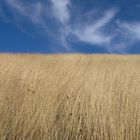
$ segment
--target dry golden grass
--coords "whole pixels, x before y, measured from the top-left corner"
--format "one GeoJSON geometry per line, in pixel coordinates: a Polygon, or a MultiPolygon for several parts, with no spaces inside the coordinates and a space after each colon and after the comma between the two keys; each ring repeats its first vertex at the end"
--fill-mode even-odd
{"type": "Polygon", "coordinates": [[[140,56],[91,55],[22,55],[15,55],[1,54],[0,57],[0,140],[140,140],[140,56]]]}

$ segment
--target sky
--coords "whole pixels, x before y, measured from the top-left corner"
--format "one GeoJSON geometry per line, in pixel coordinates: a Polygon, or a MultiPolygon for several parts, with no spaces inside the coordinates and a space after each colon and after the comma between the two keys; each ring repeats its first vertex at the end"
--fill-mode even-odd
{"type": "Polygon", "coordinates": [[[0,0],[0,52],[17,53],[93,53],[126,54],[140,54],[140,0],[0,0]]]}

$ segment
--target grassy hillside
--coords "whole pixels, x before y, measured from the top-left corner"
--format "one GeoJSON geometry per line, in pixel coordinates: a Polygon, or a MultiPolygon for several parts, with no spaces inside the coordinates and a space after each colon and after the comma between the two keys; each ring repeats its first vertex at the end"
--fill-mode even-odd
{"type": "Polygon", "coordinates": [[[7,55],[1,54],[0,57],[0,140],[140,140],[140,56],[90,55],[21,55],[7,55]]]}

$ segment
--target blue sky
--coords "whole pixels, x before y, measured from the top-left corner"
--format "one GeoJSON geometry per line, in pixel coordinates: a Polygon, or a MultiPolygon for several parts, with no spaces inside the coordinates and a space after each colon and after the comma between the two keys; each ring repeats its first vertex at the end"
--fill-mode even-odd
{"type": "Polygon", "coordinates": [[[0,52],[37,53],[108,53],[131,54],[140,54],[140,0],[0,0],[0,52]]]}

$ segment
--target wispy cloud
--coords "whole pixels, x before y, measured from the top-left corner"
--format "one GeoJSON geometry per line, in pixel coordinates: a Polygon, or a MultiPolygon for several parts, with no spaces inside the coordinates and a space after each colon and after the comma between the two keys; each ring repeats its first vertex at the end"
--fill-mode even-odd
{"type": "MultiPolygon", "coordinates": [[[[33,1],[16,0],[0,0],[0,4],[4,3],[2,4],[4,5],[5,3],[5,8],[6,6],[9,13],[9,10],[12,15],[9,20],[13,22],[18,28],[19,29],[23,32],[30,35],[28,36],[31,36],[31,34],[35,36],[35,33],[42,35],[43,37],[47,35],[51,37],[56,33],[51,32],[51,30],[52,29],[48,28],[48,21],[46,20],[48,15],[51,14],[48,11],[49,7],[45,2],[41,1],[37,1],[31,2],[33,1]],[[34,30],[31,29],[32,32],[33,30],[33,34],[28,27],[25,26],[30,24],[34,25],[32,27],[34,30]],[[24,24],[25,22],[29,24],[24,24]]],[[[7,19],[6,16],[5,19],[7,19]]]]}
{"type": "Polygon", "coordinates": [[[136,39],[140,40],[140,22],[132,22],[134,23],[130,22],[132,23],[125,22],[121,22],[120,24],[119,22],[119,26],[124,32],[125,30],[125,34],[126,32],[128,36],[132,39],[136,39]]]}
{"type": "Polygon", "coordinates": [[[127,48],[134,45],[136,42],[140,41],[140,22],[127,22],[117,19],[117,13],[120,11],[115,8],[108,10],[102,10],[104,14],[100,15],[102,13],[96,9],[94,9],[87,14],[81,16],[79,13],[75,13],[74,17],[80,20],[73,20],[73,15],[76,10],[71,0],[49,0],[47,5],[45,1],[37,1],[11,0],[0,0],[0,15],[6,19],[5,15],[3,12],[1,2],[5,3],[9,10],[12,14],[14,18],[15,22],[19,29],[23,31],[28,33],[28,29],[22,27],[22,21],[26,20],[35,25],[35,30],[38,29],[37,31],[45,36],[50,39],[52,43],[51,45],[57,46],[58,44],[67,50],[71,50],[71,45],[73,41],[82,42],[89,44],[94,47],[94,46],[98,47],[105,47],[110,52],[120,52],[124,53],[127,48]],[[84,22],[82,16],[86,16],[86,20],[84,22]],[[116,20],[118,21],[116,25],[116,20]],[[73,11],[70,10],[73,9],[73,11]]]}
{"type": "Polygon", "coordinates": [[[80,41],[88,43],[95,45],[102,45],[109,44],[111,41],[113,37],[112,34],[108,34],[103,30],[110,21],[112,21],[112,20],[115,16],[117,12],[117,10],[113,9],[105,11],[105,13],[102,18],[101,18],[94,22],[89,24],[89,23],[86,25],[81,25],[79,29],[79,27],[73,31],[74,36],[75,34],[76,36],[80,41]]]}
{"type": "Polygon", "coordinates": [[[117,29],[119,30],[117,30],[118,32],[116,33],[117,35],[111,43],[110,52],[113,52],[126,53],[129,47],[134,46],[134,44],[135,44],[140,41],[140,22],[131,22],[117,21],[117,26],[118,24],[117,29]]]}
{"type": "Polygon", "coordinates": [[[129,48],[135,44],[139,41],[140,41],[140,23],[138,22],[129,22],[117,20],[117,24],[115,32],[116,36],[114,38],[111,42],[109,46],[108,44],[108,51],[111,53],[127,53],[128,49],[129,48]]]}
{"type": "Polygon", "coordinates": [[[6,0],[7,4],[14,15],[18,15],[23,16],[27,18],[32,22],[34,23],[38,23],[40,21],[41,15],[42,6],[41,2],[31,3],[27,3],[17,0],[6,0]]]}
{"type": "Polygon", "coordinates": [[[67,51],[70,50],[70,45],[67,40],[67,36],[68,37],[70,32],[68,31],[70,31],[69,27],[71,16],[70,8],[71,4],[71,0],[50,0],[51,3],[51,7],[52,15],[56,21],[57,23],[55,24],[59,25],[56,27],[58,27],[57,34],[58,32],[57,38],[62,47],[64,47],[67,51]]]}
{"type": "Polygon", "coordinates": [[[68,22],[70,17],[69,8],[70,4],[70,0],[51,0],[52,6],[52,8],[53,14],[57,20],[59,20],[62,24],[63,22],[63,24],[68,22]]]}

